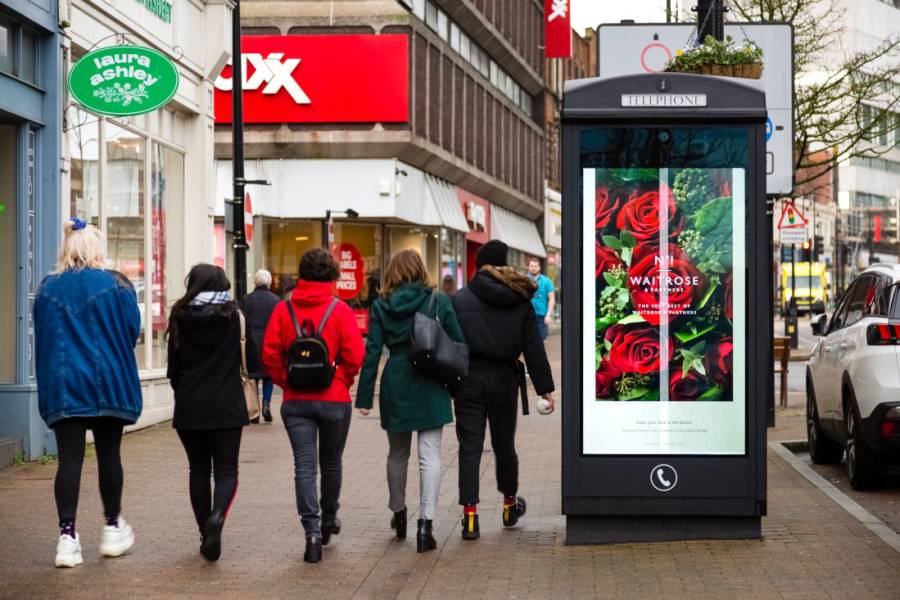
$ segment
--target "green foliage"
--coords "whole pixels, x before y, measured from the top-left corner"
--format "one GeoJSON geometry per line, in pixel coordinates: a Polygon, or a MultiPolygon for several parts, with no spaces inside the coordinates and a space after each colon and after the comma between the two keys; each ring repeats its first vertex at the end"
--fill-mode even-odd
{"type": "Polygon", "coordinates": [[[713,196],[713,187],[708,172],[704,169],[683,169],[676,175],[673,186],[673,190],[679,208],[688,215],[693,215],[703,204],[709,198],[713,196]]]}
{"type": "Polygon", "coordinates": [[[724,392],[723,386],[716,384],[697,398],[698,401],[716,401],[720,399],[724,392]]]}
{"type": "Polygon", "coordinates": [[[43,465],[48,465],[54,463],[58,460],[58,456],[55,454],[50,454],[45,451],[36,461],[43,465]]]}
{"type": "Polygon", "coordinates": [[[683,51],[673,58],[666,67],[666,71],[675,72],[700,73],[703,66],[710,65],[738,65],[763,64],[763,51],[757,43],[751,40],[746,40],[742,46],[736,45],[732,36],[727,36],[724,40],[720,41],[711,36],[707,36],[703,43],[683,51]]]}
{"type": "Polygon", "coordinates": [[[684,347],[678,350],[683,360],[682,367],[682,375],[686,376],[691,369],[693,369],[705,377],[706,373],[703,363],[704,352],[706,345],[706,341],[701,341],[690,347],[684,347]]]}
{"type": "Polygon", "coordinates": [[[26,456],[24,452],[19,452],[14,455],[13,460],[13,465],[20,465],[26,462],[26,456]]]}

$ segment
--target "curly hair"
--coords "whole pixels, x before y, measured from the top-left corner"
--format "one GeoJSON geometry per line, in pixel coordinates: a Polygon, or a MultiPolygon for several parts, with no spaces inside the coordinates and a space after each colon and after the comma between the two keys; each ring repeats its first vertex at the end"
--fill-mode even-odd
{"type": "Polygon", "coordinates": [[[331,282],[337,280],[339,276],[339,268],[337,263],[333,256],[326,250],[322,248],[312,248],[304,253],[301,259],[299,267],[299,276],[302,280],[314,282],[331,282]]]}

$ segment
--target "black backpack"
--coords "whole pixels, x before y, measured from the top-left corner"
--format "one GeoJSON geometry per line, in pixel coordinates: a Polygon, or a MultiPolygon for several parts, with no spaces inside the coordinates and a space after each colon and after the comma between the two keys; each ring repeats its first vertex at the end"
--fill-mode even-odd
{"type": "Polygon", "coordinates": [[[287,383],[290,388],[296,390],[324,390],[331,386],[335,373],[338,359],[332,364],[329,359],[329,349],[321,334],[331,313],[339,300],[334,297],[316,330],[311,320],[307,319],[300,325],[297,320],[290,300],[286,301],[287,307],[296,331],[297,337],[289,346],[286,353],[287,373],[287,383]]]}

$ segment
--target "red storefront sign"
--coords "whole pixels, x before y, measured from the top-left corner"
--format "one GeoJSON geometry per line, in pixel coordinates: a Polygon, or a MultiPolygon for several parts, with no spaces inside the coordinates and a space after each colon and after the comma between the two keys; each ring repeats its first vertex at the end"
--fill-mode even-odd
{"type": "Polygon", "coordinates": [[[570,9],[570,0],[545,0],[544,6],[546,58],[570,58],[572,54],[572,43],[570,9]]]}
{"type": "Polygon", "coordinates": [[[339,277],[335,284],[335,290],[338,296],[345,300],[350,300],[358,296],[364,285],[364,261],[360,252],[353,244],[338,244],[333,251],[339,266],[339,277]]]}
{"type": "MultiPolygon", "coordinates": [[[[245,123],[331,123],[354,122],[407,122],[409,115],[409,37],[402,34],[379,35],[326,35],[242,36],[244,119],[245,123]]],[[[230,62],[215,83],[215,115],[217,123],[230,123],[232,119],[231,91],[232,87],[230,62]]]]}
{"type": "Polygon", "coordinates": [[[462,188],[456,187],[456,193],[469,227],[469,231],[466,236],[466,240],[482,244],[486,243],[490,238],[490,202],[462,188]]]}
{"type": "Polygon", "coordinates": [[[882,234],[882,217],[879,215],[873,215],[873,241],[877,243],[881,242],[882,234]]]}

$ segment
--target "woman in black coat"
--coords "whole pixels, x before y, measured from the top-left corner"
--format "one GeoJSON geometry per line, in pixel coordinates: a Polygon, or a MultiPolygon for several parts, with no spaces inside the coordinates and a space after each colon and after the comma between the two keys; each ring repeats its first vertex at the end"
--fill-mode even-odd
{"type": "MultiPolygon", "coordinates": [[[[228,291],[231,286],[222,268],[207,264],[199,264],[192,268],[187,279],[187,293],[173,305],[169,321],[168,338],[168,377],[175,393],[175,405],[173,423],[186,452],[190,468],[189,485],[191,503],[202,538],[200,552],[210,561],[218,560],[221,550],[221,529],[237,490],[238,480],[238,462],[242,429],[249,421],[240,373],[240,311],[228,291]],[[215,482],[214,493],[210,487],[211,471],[215,482]]],[[[246,337],[247,371],[259,370],[258,351],[250,336],[246,337]]]]}
{"type": "MultiPolygon", "coordinates": [[[[275,308],[282,300],[269,289],[272,283],[272,275],[268,270],[260,269],[254,276],[255,289],[240,300],[240,307],[246,316],[248,332],[257,348],[261,349],[267,326],[275,308]]],[[[260,364],[258,371],[250,371],[249,375],[258,383],[262,379],[262,415],[266,422],[273,422],[270,406],[274,386],[271,378],[267,372],[264,365],[260,364]]],[[[258,422],[257,418],[252,422],[258,422]]]]}

